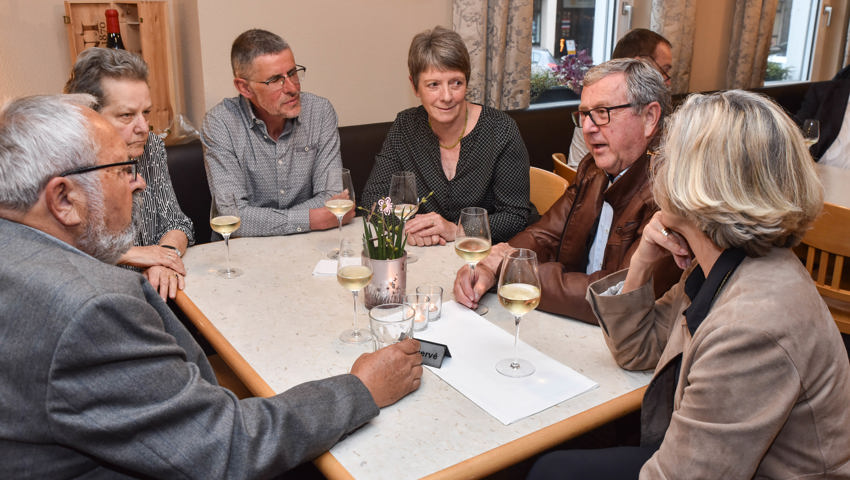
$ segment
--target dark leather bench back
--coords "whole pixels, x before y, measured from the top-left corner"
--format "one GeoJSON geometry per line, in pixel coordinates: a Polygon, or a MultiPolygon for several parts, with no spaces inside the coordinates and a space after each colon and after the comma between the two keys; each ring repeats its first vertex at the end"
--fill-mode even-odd
{"type": "Polygon", "coordinates": [[[350,169],[356,195],[360,194],[364,188],[372,169],[376,155],[379,153],[392,122],[368,124],[339,127],[340,147],[343,166],[350,169]]]}
{"type": "Polygon", "coordinates": [[[209,187],[205,170],[202,145],[198,139],[185,144],[167,147],[167,155],[168,167],[177,199],[182,210],[192,221],[194,225],[196,243],[200,244],[209,242],[212,232],[209,223],[209,217],[211,201],[209,187]]]}

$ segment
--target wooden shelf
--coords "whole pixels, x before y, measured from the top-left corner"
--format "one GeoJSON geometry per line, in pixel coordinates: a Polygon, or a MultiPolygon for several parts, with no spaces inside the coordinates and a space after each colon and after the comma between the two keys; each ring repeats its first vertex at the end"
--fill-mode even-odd
{"type": "Polygon", "coordinates": [[[149,120],[155,131],[159,132],[169,127],[174,116],[174,86],[167,16],[167,3],[163,0],[150,0],[107,2],[96,2],[77,0],[64,1],[66,14],[65,19],[72,64],[81,51],[92,46],[106,47],[106,35],[105,11],[110,8],[117,9],[119,16],[119,24],[123,41],[127,50],[141,55],[149,66],[149,81],[153,106],[149,120]]]}

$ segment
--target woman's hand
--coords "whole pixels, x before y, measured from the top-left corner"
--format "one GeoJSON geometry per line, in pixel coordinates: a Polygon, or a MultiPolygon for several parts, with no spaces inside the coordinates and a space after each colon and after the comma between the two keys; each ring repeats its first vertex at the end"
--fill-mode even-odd
{"type": "Polygon", "coordinates": [[[119,259],[118,263],[132,266],[144,269],[155,266],[160,266],[168,268],[181,275],[186,275],[186,270],[181,258],[175,250],[156,245],[149,246],[136,246],[132,247],[119,259]]]}
{"type": "Polygon", "coordinates": [[[677,265],[684,270],[689,266],[693,257],[691,249],[685,238],[663,222],[663,215],[660,211],[655,213],[644,229],[637,249],[631,258],[627,277],[621,292],[625,293],[637,289],[651,278],[654,264],[668,255],[672,254],[677,265]]]}
{"type": "Polygon", "coordinates": [[[182,291],[185,287],[185,276],[169,268],[161,266],[153,266],[143,271],[143,274],[148,280],[154,289],[158,291],[163,300],[167,300],[167,298],[175,298],[178,289],[182,291]]]}
{"type": "Polygon", "coordinates": [[[408,244],[419,246],[446,245],[446,242],[454,241],[457,226],[453,223],[446,220],[436,212],[421,214],[415,216],[406,222],[404,231],[408,233],[408,244]]]}

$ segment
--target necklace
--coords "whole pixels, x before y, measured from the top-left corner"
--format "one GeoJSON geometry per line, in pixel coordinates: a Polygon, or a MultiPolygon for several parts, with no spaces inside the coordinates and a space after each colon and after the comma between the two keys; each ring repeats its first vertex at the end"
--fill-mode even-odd
{"type": "MultiPolygon", "coordinates": [[[[449,146],[444,145],[440,143],[439,144],[440,147],[447,150],[450,150],[456,147],[461,141],[465,133],[466,128],[468,123],[468,119],[469,109],[467,104],[465,115],[465,120],[463,129],[461,133],[456,142],[449,146]]],[[[433,133],[433,128],[431,125],[430,116],[428,120],[429,127],[433,133]]],[[[436,131],[435,134],[436,136],[436,131]]]]}

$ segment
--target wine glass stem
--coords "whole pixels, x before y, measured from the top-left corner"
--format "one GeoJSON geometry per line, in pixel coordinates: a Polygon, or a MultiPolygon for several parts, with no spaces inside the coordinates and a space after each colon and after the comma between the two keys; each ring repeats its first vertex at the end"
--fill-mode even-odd
{"type": "Polygon", "coordinates": [[[474,287],[476,280],[475,273],[476,275],[475,269],[476,263],[471,263],[469,264],[471,273],[470,274],[471,278],[471,282],[473,286],[474,287]]]}
{"type": "Polygon", "coordinates": [[[520,367],[518,353],[518,340],[521,316],[515,316],[515,328],[514,351],[514,358],[511,364],[511,368],[516,369],[520,367]]]}
{"type": "Polygon", "coordinates": [[[228,275],[231,273],[230,263],[229,250],[229,241],[230,235],[229,233],[227,234],[223,234],[225,244],[226,256],[226,271],[228,275]]]}
{"type": "Polygon", "coordinates": [[[359,331],[357,327],[357,302],[358,292],[353,290],[353,313],[352,330],[355,337],[359,336],[359,331]]]}

